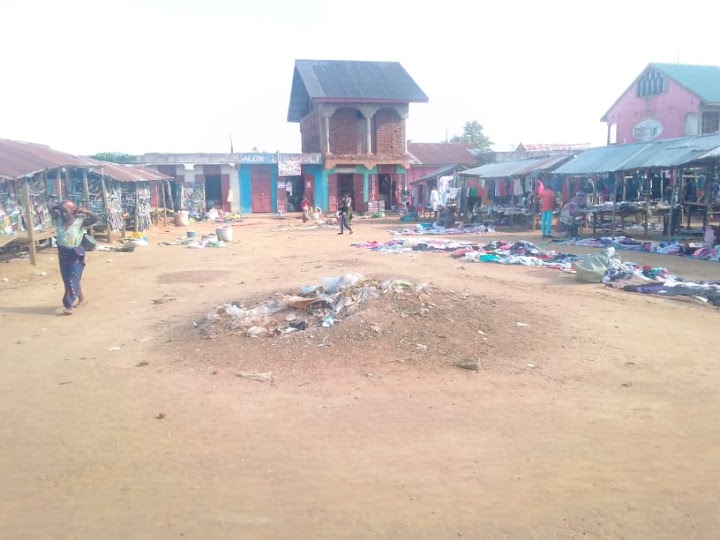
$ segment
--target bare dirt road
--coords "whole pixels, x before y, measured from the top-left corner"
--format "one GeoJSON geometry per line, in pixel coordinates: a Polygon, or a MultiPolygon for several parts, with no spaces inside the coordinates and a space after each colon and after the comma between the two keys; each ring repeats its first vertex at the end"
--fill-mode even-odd
{"type": "MultiPolygon", "coordinates": [[[[712,308],[575,283],[573,277],[553,270],[458,262],[444,254],[388,255],[350,247],[351,240],[387,240],[388,223],[358,222],[354,237],[338,236],[331,230],[278,229],[284,222],[268,219],[234,229],[234,242],[226,248],[197,250],[156,245],[185,233],[181,228],[161,228],[151,235],[151,246],[128,253],[90,253],[84,286],[91,303],[71,317],[56,316],[62,289],[53,249],[40,254],[40,276],[25,262],[0,264],[0,332],[3,342],[0,385],[0,539],[316,538],[717,538],[720,521],[720,412],[717,332],[720,314],[712,308]],[[334,327],[283,338],[256,340],[227,333],[205,340],[193,325],[218,304],[301,287],[322,277],[348,272],[432,283],[433,311],[423,319],[379,305],[334,327]],[[456,359],[470,355],[481,359],[478,372],[452,367],[456,359]],[[273,372],[272,384],[236,377],[238,371],[273,372]]],[[[720,278],[720,265],[668,257],[620,253],[636,261],[668,266],[673,272],[695,278],[720,278]]]]}

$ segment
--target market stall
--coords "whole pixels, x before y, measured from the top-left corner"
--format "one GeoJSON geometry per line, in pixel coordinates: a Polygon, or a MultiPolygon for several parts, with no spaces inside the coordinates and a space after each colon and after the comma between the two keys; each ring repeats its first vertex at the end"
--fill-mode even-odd
{"type": "Polygon", "coordinates": [[[628,219],[632,217],[634,228],[642,228],[646,237],[651,229],[661,229],[668,236],[676,232],[684,217],[689,229],[693,213],[703,215],[703,226],[720,208],[717,198],[718,174],[717,160],[720,155],[720,134],[612,146],[590,149],[557,169],[556,173],[563,176],[568,183],[579,177],[592,177],[600,189],[594,193],[595,197],[584,210],[594,233],[600,228],[610,230],[614,237],[619,223],[621,231],[626,229],[628,219]]]}
{"type": "Polygon", "coordinates": [[[46,146],[28,142],[0,139],[0,249],[16,245],[28,245],[31,263],[36,265],[36,252],[37,242],[53,237],[56,232],[49,209],[52,202],[67,195],[67,177],[75,170],[87,169],[88,161],[82,158],[53,150],[46,146]]]}
{"type": "Polygon", "coordinates": [[[459,186],[461,199],[464,203],[461,212],[466,215],[468,221],[474,221],[501,226],[528,228],[535,228],[538,214],[538,200],[537,196],[542,177],[573,157],[567,154],[556,154],[488,164],[460,172],[461,181],[459,186]]]}

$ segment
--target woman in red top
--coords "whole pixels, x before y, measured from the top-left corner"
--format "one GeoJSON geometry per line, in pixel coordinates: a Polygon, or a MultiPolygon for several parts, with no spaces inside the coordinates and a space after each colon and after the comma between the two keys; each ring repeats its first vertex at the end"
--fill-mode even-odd
{"type": "Polygon", "coordinates": [[[548,238],[552,237],[552,220],[555,207],[555,194],[550,187],[545,187],[540,195],[541,207],[542,212],[541,229],[543,238],[548,238]]]}

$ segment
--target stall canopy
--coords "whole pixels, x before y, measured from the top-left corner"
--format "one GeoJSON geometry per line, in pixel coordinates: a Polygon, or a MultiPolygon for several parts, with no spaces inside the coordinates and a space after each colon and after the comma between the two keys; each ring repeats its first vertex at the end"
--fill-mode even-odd
{"type": "Polygon", "coordinates": [[[88,161],[82,158],[53,150],[47,146],[33,143],[4,139],[0,139],[0,180],[14,180],[33,175],[40,172],[61,167],[88,167],[88,161]]]}
{"type": "Polygon", "coordinates": [[[547,172],[551,171],[556,167],[572,158],[572,155],[567,154],[550,156],[536,157],[487,164],[464,171],[459,172],[460,175],[467,176],[474,176],[484,178],[507,178],[517,176],[526,176],[535,173],[547,172]]]}
{"type": "Polygon", "coordinates": [[[442,167],[423,176],[415,182],[425,182],[435,180],[439,177],[451,174],[457,169],[465,169],[466,167],[459,165],[447,165],[449,166],[442,167]]]}
{"type": "Polygon", "coordinates": [[[664,140],[660,141],[606,146],[587,150],[572,160],[559,167],[555,172],[559,174],[574,175],[599,174],[640,169],[663,168],[675,167],[688,164],[701,159],[720,156],[720,133],[702,136],[664,140]]]}

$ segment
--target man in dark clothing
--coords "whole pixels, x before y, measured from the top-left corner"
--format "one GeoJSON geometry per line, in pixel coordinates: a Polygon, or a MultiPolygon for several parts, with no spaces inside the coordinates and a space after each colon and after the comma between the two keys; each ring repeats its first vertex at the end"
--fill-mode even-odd
{"type": "Polygon", "coordinates": [[[348,228],[349,234],[353,234],[353,231],[349,223],[348,216],[351,211],[350,202],[349,197],[344,197],[341,201],[341,205],[339,210],[340,232],[337,234],[341,235],[344,234],[344,228],[348,228]]]}

